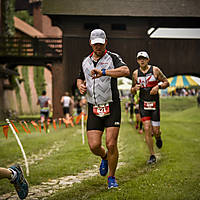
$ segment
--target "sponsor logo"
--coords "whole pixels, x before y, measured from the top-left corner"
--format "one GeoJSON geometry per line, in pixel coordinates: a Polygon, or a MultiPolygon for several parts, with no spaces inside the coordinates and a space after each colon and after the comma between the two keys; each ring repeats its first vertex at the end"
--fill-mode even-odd
{"type": "Polygon", "coordinates": [[[109,63],[100,62],[99,64],[102,65],[107,64],[109,63]]]}
{"type": "Polygon", "coordinates": [[[114,125],[120,125],[120,122],[115,122],[114,125]]]}

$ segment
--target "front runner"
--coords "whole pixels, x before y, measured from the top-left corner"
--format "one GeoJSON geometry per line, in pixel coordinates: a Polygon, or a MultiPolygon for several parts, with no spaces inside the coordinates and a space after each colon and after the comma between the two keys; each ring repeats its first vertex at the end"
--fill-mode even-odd
{"type": "Polygon", "coordinates": [[[93,49],[93,53],[88,56],[83,60],[81,69],[80,74],[77,80],[77,86],[81,94],[85,94],[87,92],[88,109],[87,132],[88,141],[90,149],[92,153],[102,158],[100,169],[100,173],[102,176],[106,176],[109,167],[108,189],[113,188],[117,188],[118,186],[115,179],[115,173],[118,161],[118,153],[117,142],[119,131],[120,124],[121,120],[121,109],[120,105],[119,92],[117,88],[117,78],[120,77],[129,75],[129,69],[119,56],[119,55],[113,53],[106,50],[107,41],[106,36],[104,31],[100,29],[96,29],[91,32],[90,39],[90,45],[93,49]],[[108,150],[107,153],[102,144],[102,136],[105,127],[106,133],[106,146],[108,150]]]}
{"type": "Polygon", "coordinates": [[[150,152],[150,158],[147,163],[151,164],[156,162],[155,151],[154,153],[152,134],[152,130],[156,140],[156,144],[158,148],[162,148],[162,144],[160,128],[160,114],[159,97],[158,90],[168,88],[169,84],[168,80],[158,67],[148,65],[149,61],[150,61],[149,56],[146,51],[142,51],[137,53],[137,63],[139,64],[139,68],[134,71],[132,77],[132,85],[131,92],[136,95],[137,90],[140,90],[140,99],[139,106],[140,112],[144,127],[145,133],[145,139],[150,152]],[[162,82],[162,84],[158,85],[159,82],[162,82]]]}

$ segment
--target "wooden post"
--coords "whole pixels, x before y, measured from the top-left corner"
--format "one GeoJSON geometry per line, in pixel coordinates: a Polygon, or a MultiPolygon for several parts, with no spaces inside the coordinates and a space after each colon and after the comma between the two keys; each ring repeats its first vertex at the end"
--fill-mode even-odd
{"type": "Polygon", "coordinates": [[[53,111],[53,119],[62,117],[64,116],[63,113],[62,106],[60,102],[61,97],[64,93],[65,92],[64,87],[64,68],[63,63],[54,63],[52,67],[52,93],[53,111]]]}

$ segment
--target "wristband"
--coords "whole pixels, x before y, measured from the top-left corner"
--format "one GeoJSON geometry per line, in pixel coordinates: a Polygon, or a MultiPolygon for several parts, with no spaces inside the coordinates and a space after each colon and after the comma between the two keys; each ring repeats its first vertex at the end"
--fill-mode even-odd
{"type": "Polygon", "coordinates": [[[106,69],[101,69],[103,77],[104,76],[106,76],[106,69]]]}
{"type": "Polygon", "coordinates": [[[161,85],[158,86],[160,90],[161,88],[162,90],[161,85]]]}

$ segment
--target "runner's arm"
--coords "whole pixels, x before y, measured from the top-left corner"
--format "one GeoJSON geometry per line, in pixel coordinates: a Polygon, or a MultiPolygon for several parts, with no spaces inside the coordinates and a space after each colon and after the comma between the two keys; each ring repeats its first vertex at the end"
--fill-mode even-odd
{"type": "Polygon", "coordinates": [[[38,98],[37,105],[39,105],[39,100],[38,98]]]}
{"type": "Polygon", "coordinates": [[[122,66],[114,69],[106,70],[106,76],[111,76],[112,78],[116,78],[120,77],[129,76],[130,72],[129,68],[126,66],[122,66]]]}
{"type": "Polygon", "coordinates": [[[64,97],[62,95],[61,100],[60,102],[63,103],[64,101],[64,97]]]}
{"type": "Polygon", "coordinates": [[[50,98],[48,101],[48,104],[50,112],[54,111],[53,110],[52,104],[50,98]]]}
{"type": "Polygon", "coordinates": [[[81,79],[77,79],[77,87],[79,90],[81,94],[85,94],[87,90],[86,83],[85,81],[81,79]]]}
{"type": "Polygon", "coordinates": [[[140,85],[138,84],[137,83],[137,76],[138,70],[135,70],[132,75],[132,84],[131,93],[135,95],[136,94],[138,89],[140,89],[140,85]]]}
{"type": "Polygon", "coordinates": [[[73,105],[74,103],[74,101],[71,97],[70,99],[70,105],[73,105]]]}
{"type": "Polygon", "coordinates": [[[154,67],[154,73],[156,76],[159,82],[163,82],[162,83],[161,85],[157,85],[152,88],[150,92],[151,95],[153,95],[157,94],[159,89],[164,89],[168,87],[169,85],[168,79],[166,77],[158,67],[154,67]]]}
{"type": "Polygon", "coordinates": [[[95,68],[91,70],[91,76],[94,78],[92,79],[98,78],[104,76],[109,76],[113,78],[123,77],[125,76],[129,76],[130,72],[129,68],[126,66],[122,66],[114,69],[105,70],[105,74],[103,76],[103,71],[96,68],[95,68]]]}
{"type": "Polygon", "coordinates": [[[168,87],[169,87],[169,83],[167,78],[166,77],[159,68],[157,68],[158,70],[158,76],[157,76],[159,81],[163,82],[162,83],[160,86],[160,89],[164,89],[168,87]]]}

